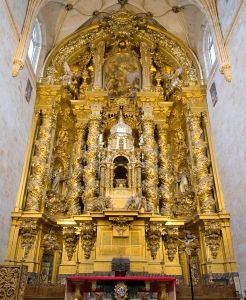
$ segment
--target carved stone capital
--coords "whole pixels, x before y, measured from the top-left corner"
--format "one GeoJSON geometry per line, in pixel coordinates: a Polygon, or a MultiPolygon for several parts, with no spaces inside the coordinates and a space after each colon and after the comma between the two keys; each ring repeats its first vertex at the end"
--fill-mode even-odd
{"type": "Polygon", "coordinates": [[[225,63],[220,66],[220,70],[221,74],[223,74],[226,80],[226,81],[231,82],[232,78],[231,67],[229,63],[225,63]]]}
{"type": "Polygon", "coordinates": [[[15,58],[13,59],[12,72],[12,76],[15,77],[18,75],[19,71],[23,69],[24,67],[24,63],[21,59],[15,58]]]}

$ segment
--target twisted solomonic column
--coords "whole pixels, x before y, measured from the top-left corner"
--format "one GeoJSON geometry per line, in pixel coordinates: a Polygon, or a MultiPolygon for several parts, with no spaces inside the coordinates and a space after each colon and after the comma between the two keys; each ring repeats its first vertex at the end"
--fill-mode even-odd
{"type": "Polygon", "coordinates": [[[159,155],[159,172],[160,186],[159,191],[161,200],[163,205],[165,206],[161,208],[161,214],[170,216],[172,213],[172,206],[173,196],[172,189],[174,178],[172,172],[171,164],[169,154],[167,140],[167,128],[168,128],[167,124],[161,124],[159,125],[158,126],[158,133],[159,155]]]}
{"type": "Polygon", "coordinates": [[[82,175],[83,169],[82,164],[83,154],[83,150],[85,142],[84,139],[85,133],[86,123],[77,123],[76,126],[76,137],[74,145],[71,164],[72,168],[72,172],[68,182],[68,206],[69,206],[68,210],[68,214],[71,215],[77,215],[81,213],[80,203],[79,202],[83,192],[83,188],[81,184],[82,175]]]}
{"type": "Polygon", "coordinates": [[[201,212],[204,213],[211,213],[215,212],[215,200],[213,196],[212,190],[213,186],[213,176],[209,172],[210,161],[206,154],[207,152],[207,144],[203,138],[203,131],[201,127],[201,112],[195,112],[189,111],[187,118],[187,122],[189,127],[191,139],[193,156],[194,160],[195,168],[194,174],[196,181],[196,193],[199,200],[201,212]]]}
{"type": "Polygon", "coordinates": [[[25,206],[25,210],[29,210],[40,211],[45,189],[46,191],[45,183],[47,172],[49,153],[50,155],[50,146],[52,138],[52,133],[54,128],[55,128],[57,116],[54,113],[53,109],[52,108],[42,111],[42,121],[37,139],[35,142],[35,148],[34,155],[31,162],[31,173],[28,179],[27,188],[27,197],[25,206]]]}
{"type": "Polygon", "coordinates": [[[86,158],[87,164],[84,170],[84,176],[85,188],[83,196],[85,208],[86,212],[91,210],[92,200],[95,195],[96,189],[96,184],[97,164],[98,142],[98,140],[100,132],[100,113],[96,113],[94,112],[91,116],[90,118],[88,130],[88,134],[87,145],[88,149],[86,153],[86,158]]]}
{"type": "Polygon", "coordinates": [[[144,117],[143,122],[143,133],[144,143],[143,147],[144,157],[144,172],[146,177],[145,180],[145,191],[147,200],[147,204],[151,206],[151,209],[157,212],[159,203],[158,198],[158,175],[157,164],[156,145],[154,137],[154,123],[152,119],[148,117],[144,117]]]}

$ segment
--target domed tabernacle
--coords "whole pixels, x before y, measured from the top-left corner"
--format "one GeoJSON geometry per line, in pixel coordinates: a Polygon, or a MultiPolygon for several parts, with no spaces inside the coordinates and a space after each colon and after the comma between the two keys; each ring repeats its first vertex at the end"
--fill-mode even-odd
{"type": "Polygon", "coordinates": [[[122,111],[120,111],[120,115],[118,123],[113,126],[112,127],[110,131],[111,135],[113,135],[117,133],[118,134],[123,134],[132,135],[132,131],[131,127],[124,122],[122,114],[122,111]]]}

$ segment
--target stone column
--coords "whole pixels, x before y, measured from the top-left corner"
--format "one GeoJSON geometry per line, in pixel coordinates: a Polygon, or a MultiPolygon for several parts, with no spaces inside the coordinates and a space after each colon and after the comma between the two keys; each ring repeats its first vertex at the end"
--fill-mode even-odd
{"type": "Polygon", "coordinates": [[[87,145],[88,149],[86,153],[86,157],[87,165],[84,169],[84,176],[85,188],[83,196],[84,203],[86,212],[91,210],[92,200],[95,195],[96,189],[96,182],[97,164],[98,142],[100,131],[101,109],[100,105],[94,104],[91,108],[91,114],[89,122],[88,133],[87,145]]]}
{"type": "Polygon", "coordinates": [[[70,215],[76,215],[81,214],[81,210],[80,206],[79,201],[82,195],[82,191],[83,187],[81,185],[82,173],[83,171],[81,162],[82,162],[83,155],[84,149],[83,151],[85,141],[84,140],[84,139],[86,124],[85,122],[77,122],[76,127],[75,143],[74,144],[71,163],[72,170],[71,175],[68,182],[68,202],[69,206],[68,213],[70,215]]]}
{"type": "Polygon", "coordinates": [[[142,125],[143,125],[143,135],[144,143],[143,147],[144,159],[144,170],[146,178],[145,181],[145,188],[147,201],[148,205],[153,206],[150,208],[156,212],[158,211],[158,191],[157,187],[158,183],[157,164],[156,145],[154,137],[154,125],[152,113],[153,107],[147,106],[143,108],[144,114],[142,125]]]}
{"type": "Polygon", "coordinates": [[[159,170],[159,177],[161,185],[159,189],[160,194],[162,202],[164,206],[163,208],[162,206],[161,214],[170,216],[171,214],[172,202],[173,198],[172,187],[174,179],[173,177],[170,160],[167,141],[167,131],[168,127],[166,123],[158,125],[158,133],[159,155],[159,161],[160,165],[159,170]]]}
{"type": "Polygon", "coordinates": [[[206,155],[207,151],[207,143],[204,141],[202,128],[201,127],[201,112],[193,112],[190,110],[187,116],[187,121],[190,132],[190,134],[192,149],[194,168],[194,175],[196,184],[195,185],[196,194],[200,205],[200,209],[202,213],[211,213],[215,212],[215,201],[213,197],[212,191],[213,185],[213,176],[209,172],[210,161],[206,155]]]}
{"type": "Polygon", "coordinates": [[[141,165],[138,165],[136,171],[137,171],[136,173],[137,179],[136,177],[137,183],[137,189],[138,195],[141,195],[142,191],[141,186],[142,188],[141,173],[141,165]]]}
{"type": "Polygon", "coordinates": [[[42,110],[42,114],[40,114],[40,127],[38,135],[34,147],[34,155],[31,162],[31,170],[27,185],[27,196],[26,200],[25,209],[26,210],[40,211],[44,194],[46,190],[46,179],[48,163],[49,158],[50,154],[50,149],[53,135],[53,131],[55,127],[56,123],[56,116],[54,111],[52,107],[47,108],[42,110]]]}
{"type": "Polygon", "coordinates": [[[113,189],[114,185],[114,164],[111,164],[110,167],[110,189],[113,189]]]}
{"type": "Polygon", "coordinates": [[[128,168],[128,188],[132,188],[133,187],[132,182],[132,168],[129,164],[127,170],[128,168]]]}

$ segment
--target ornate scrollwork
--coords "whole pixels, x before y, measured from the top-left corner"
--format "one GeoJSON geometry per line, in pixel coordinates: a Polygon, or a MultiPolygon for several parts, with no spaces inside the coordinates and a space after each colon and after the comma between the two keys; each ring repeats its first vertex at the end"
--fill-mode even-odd
{"type": "Polygon", "coordinates": [[[148,222],[146,225],[145,235],[147,244],[148,250],[150,250],[152,258],[155,259],[157,254],[157,252],[160,247],[160,241],[163,231],[163,224],[162,224],[158,222],[148,222]]]}
{"type": "Polygon", "coordinates": [[[207,220],[209,221],[204,221],[204,227],[205,241],[206,243],[209,247],[211,254],[213,258],[216,258],[219,250],[222,236],[221,233],[221,225],[219,221],[213,220],[207,220]]]}
{"type": "Polygon", "coordinates": [[[65,251],[66,249],[68,259],[69,261],[72,259],[78,240],[78,236],[75,228],[73,227],[64,227],[63,230],[63,238],[65,246],[65,251]]]}
{"type": "Polygon", "coordinates": [[[25,219],[21,222],[20,227],[21,245],[22,248],[24,248],[24,257],[27,257],[30,251],[33,246],[34,245],[38,230],[38,224],[36,219],[25,219]]]}
{"type": "Polygon", "coordinates": [[[0,266],[0,299],[11,300],[22,300],[24,296],[24,291],[27,281],[28,274],[28,270],[27,266],[6,266],[2,265],[4,266],[0,266]]]}
{"type": "Polygon", "coordinates": [[[91,254],[91,252],[94,247],[95,241],[96,241],[97,227],[95,222],[88,221],[86,222],[82,222],[81,225],[81,229],[80,233],[81,235],[81,239],[82,247],[84,251],[84,255],[86,259],[89,259],[91,254]]]}
{"type": "Polygon", "coordinates": [[[173,261],[177,252],[178,246],[178,240],[179,232],[179,228],[174,226],[171,226],[166,228],[166,233],[164,237],[164,243],[165,247],[167,250],[168,259],[171,261],[173,261]]]}
{"type": "Polygon", "coordinates": [[[109,220],[112,222],[113,226],[116,230],[118,232],[119,236],[123,236],[125,231],[129,229],[130,222],[132,222],[132,218],[121,216],[120,217],[116,217],[109,220]]]}

